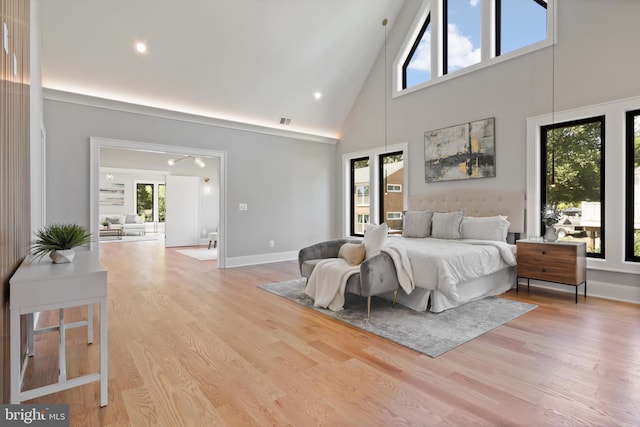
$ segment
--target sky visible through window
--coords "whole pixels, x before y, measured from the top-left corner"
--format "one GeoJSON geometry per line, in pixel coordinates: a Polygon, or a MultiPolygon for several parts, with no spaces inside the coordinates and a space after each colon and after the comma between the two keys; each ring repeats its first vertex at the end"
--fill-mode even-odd
{"type": "MultiPolygon", "coordinates": [[[[448,72],[452,72],[480,62],[481,58],[481,0],[448,0],[448,72]]],[[[546,39],[546,9],[538,4],[535,0],[502,0],[501,36],[501,53],[503,54],[540,41],[546,39]]],[[[431,30],[430,25],[425,32],[406,70],[406,88],[431,79],[431,30]]]]}

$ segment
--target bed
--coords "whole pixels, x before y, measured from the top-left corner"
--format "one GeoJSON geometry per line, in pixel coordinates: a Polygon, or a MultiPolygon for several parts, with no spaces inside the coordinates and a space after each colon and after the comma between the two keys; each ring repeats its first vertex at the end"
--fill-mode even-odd
{"type": "MultiPolygon", "coordinates": [[[[466,279],[454,282],[454,295],[449,289],[421,280],[429,275],[418,256],[418,248],[422,243],[435,242],[435,252],[443,252],[450,239],[453,254],[460,252],[453,264],[464,267],[466,256],[461,253],[465,241],[458,238],[446,239],[456,218],[462,217],[469,227],[462,227],[462,231],[467,230],[465,237],[471,237],[474,242],[468,244],[476,251],[495,253],[498,258],[508,250],[515,256],[515,240],[524,230],[524,193],[458,189],[443,193],[409,197],[403,233],[412,237],[389,237],[380,253],[363,261],[360,265],[360,272],[349,277],[346,290],[369,298],[373,295],[395,300],[397,292],[397,302],[418,311],[440,312],[482,298],[503,293],[514,286],[516,278],[515,260],[489,258],[492,268],[479,273],[475,272],[466,279]],[[432,225],[435,235],[423,238],[416,231],[416,218],[420,217],[424,222],[425,212],[432,212],[432,225]],[[495,247],[493,243],[478,241],[496,234],[505,235],[503,241],[496,250],[485,249],[484,246],[495,247]],[[407,293],[407,275],[411,276],[413,272],[417,276],[412,288],[407,293]],[[498,232],[491,227],[500,223],[500,218],[506,218],[507,222],[498,232]],[[412,249],[401,249],[405,243],[412,249]],[[412,214],[414,220],[407,223],[412,214]]],[[[352,240],[340,239],[311,246],[300,251],[299,260],[302,275],[309,278],[318,260],[337,256],[340,249],[345,243],[358,244],[352,240]]],[[[457,272],[452,269],[451,274],[456,277],[457,272]]]]}

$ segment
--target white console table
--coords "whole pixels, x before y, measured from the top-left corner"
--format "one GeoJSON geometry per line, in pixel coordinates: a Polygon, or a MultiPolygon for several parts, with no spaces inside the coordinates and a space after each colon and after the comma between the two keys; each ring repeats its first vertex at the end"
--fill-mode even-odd
{"type": "Polygon", "coordinates": [[[25,260],[10,280],[10,367],[11,371],[10,402],[14,404],[96,381],[100,381],[100,407],[108,405],[107,372],[107,273],[94,252],[77,252],[73,262],[65,264],[53,264],[48,257],[37,261],[25,260]],[[21,330],[19,317],[24,314],[29,314],[28,348],[30,356],[34,354],[33,334],[59,331],[59,371],[58,382],[26,391],[21,391],[22,368],[20,345],[21,330]],[[72,327],[87,325],[88,343],[93,343],[92,304],[99,304],[100,328],[100,365],[99,372],[67,380],[66,369],[65,330],[72,327]],[[58,326],[37,330],[33,329],[33,312],[60,309],[60,321],[58,326]],[[86,322],[79,322],[72,324],[64,324],[64,308],[88,305],[88,317],[86,322]]]}

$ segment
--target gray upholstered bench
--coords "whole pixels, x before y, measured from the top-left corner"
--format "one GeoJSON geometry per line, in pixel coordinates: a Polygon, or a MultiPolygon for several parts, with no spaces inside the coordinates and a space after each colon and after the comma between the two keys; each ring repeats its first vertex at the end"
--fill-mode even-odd
{"type": "MultiPolygon", "coordinates": [[[[399,285],[394,264],[389,255],[383,252],[363,261],[360,265],[360,272],[350,276],[345,287],[347,292],[367,298],[368,317],[370,313],[371,296],[394,292],[394,303],[399,285]]],[[[321,242],[304,248],[299,251],[298,259],[301,275],[308,279],[316,265],[321,260],[331,258],[337,258],[341,246],[346,243],[362,243],[358,240],[344,238],[321,242]]]]}

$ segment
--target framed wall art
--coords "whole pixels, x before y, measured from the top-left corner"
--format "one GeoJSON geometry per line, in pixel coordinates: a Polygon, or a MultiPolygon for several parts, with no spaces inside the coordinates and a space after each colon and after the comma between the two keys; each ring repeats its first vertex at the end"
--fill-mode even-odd
{"type": "Polygon", "coordinates": [[[99,202],[100,206],[124,206],[124,184],[112,183],[108,183],[101,186],[99,194],[99,202]]]}
{"type": "Polygon", "coordinates": [[[425,182],[432,182],[490,177],[496,177],[495,158],[494,117],[441,129],[425,132],[424,140],[425,160],[425,182]]]}

